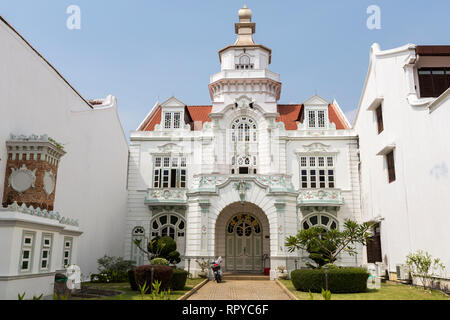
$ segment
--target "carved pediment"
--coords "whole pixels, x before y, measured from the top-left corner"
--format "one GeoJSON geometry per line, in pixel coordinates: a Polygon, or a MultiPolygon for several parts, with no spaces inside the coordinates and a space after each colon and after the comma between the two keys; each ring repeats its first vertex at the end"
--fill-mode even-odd
{"type": "Polygon", "coordinates": [[[246,96],[241,96],[235,100],[235,106],[239,109],[245,109],[243,110],[250,108],[250,107],[252,103],[252,99],[246,96]]]}
{"type": "Polygon", "coordinates": [[[178,99],[174,97],[172,97],[168,99],[161,104],[161,107],[183,107],[186,105],[183,102],[178,99]]]}
{"type": "Polygon", "coordinates": [[[305,152],[329,152],[330,150],[330,145],[328,145],[321,143],[313,143],[309,145],[304,145],[303,148],[305,152]]]}
{"type": "Polygon", "coordinates": [[[328,106],[329,104],[329,102],[323,98],[317,95],[315,95],[303,102],[304,105],[309,106],[309,105],[328,106]]]}
{"type": "Polygon", "coordinates": [[[315,142],[307,145],[303,145],[302,148],[296,150],[295,153],[299,155],[316,154],[335,154],[339,152],[339,151],[334,148],[330,145],[327,145],[319,142],[315,142]]]}
{"type": "Polygon", "coordinates": [[[158,147],[159,152],[166,153],[182,153],[183,151],[183,146],[180,146],[174,143],[169,143],[159,146],[158,147]]]}

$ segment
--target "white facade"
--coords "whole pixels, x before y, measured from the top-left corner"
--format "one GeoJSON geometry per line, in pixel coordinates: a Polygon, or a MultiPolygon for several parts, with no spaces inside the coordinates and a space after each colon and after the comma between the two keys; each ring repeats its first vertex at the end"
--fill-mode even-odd
{"type": "Polygon", "coordinates": [[[78,238],[82,233],[76,223],[60,219],[58,214],[45,214],[32,208],[22,207],[13,204],[7,208],[0,208],[0,251],[3,255],[0,267],[0,299],[17,299],[18,294],[23,295],[26,300],[41,296],[53,295],[55,273],[59,270],[64,270],[66,265],[78,264],[78,238]]]}
{"type": "MultiPolygon", "coordinates": [[[[161,104],[157,103],[136,131],[131,133],[129,165],[127,235],[125,257],[133,259],[139,264],[146,262],[132,243],[135,237],[148,239],[158,235],[173,236],[184,259],[182,265],[195,275],[200,269],[194,259],[202,258],[210,260],[222,255],[224,270],[236,272],[262,272],[264,267],[270,267],[273,279],[278,265],[286,265],[290,271],[305,264],[307,254],[300,252],[289,254],[284,244],[286,237],[297,233],[299,229],[318,223],[330,228],[340,227],[348,217],[361,222],[357,147],[357,137],[336,102],[330,103],[316,95],[299,105],[278,105],[281,89],[280,76],[269,70],[271,50],[253,42],[254,25],[248,8],[239,11],[240,22],[235,25],[238,38],[235,44],[220,50],[221,71],[211,77],[209,88],[212,101],[212,106],[188,106],[173,97],[161,104]],[[307,185],[302,185],[302,172],[307,185]],[[172,215],[176,225],[170,223],[172,215]]],[[[341,256],[338,263],[344,265],[362,265],[362,254],[353,257],[341,256]]]]}
{"type": "MultiPolygon", "coordinates": [[[[421,47],[410,44],[390,50],[381,50],[378,44],[374,44],[371,49],[369,69],[354,126],[360,140],[362,210],[364,214],[364,220],[380,221],[381,247],[383,262],[390,272],[395,272],[397,264],[404,264],[408,253],[418,250],[425,250],[431,253],[433,257],[439,257],[446,266],[450,266],[449,234],[450,220],[450,186],[449,167],[450,151],[448,121],[450,114],[450,89],[429,98],[425,93],[424,84],[419,81],[418,71],[428,67],[448,69],[447,76],[450,80],[450,55],[440,55],[420,54],[421,47]],[[395,167],[395,180],[389,184],[386,155],[392,151],[395,167]],[[378,134],[376,110],[380,105],[382,112],[383,131],[378,134]]],[[[438,76],[445,73],[437,69],[438,76]]],[[[448,278],[448,273],[440,275],[448,278]]]]}
{"type": "MultiPolygon", "coordinates": [[[[126,215],[126,196],[127,142],[117,114],[117,101],[113,96],[90,103],[80,96],[60,74],[42,57],[4,20],[0,18],[0,68],[2,75],[0,82],[0,203],[3,197],[7,157],[6,142],[11,135],[48,135],[62,144],[66,153],[60,161],[56,189],[55,211],[59,211],[62,215],[78,220],[79,227],[83,232],[77,245],[78,253],[78,263],[84,276],[97,272],[97,259],[105,255],[123,256],[123,227],[126,215]]],[[[3,266],[7,262],[2,260],[0,270],[0,284],[16,274],[10,270],[17,270],[16,258],[20,256],[19,241],[12,248],[17,251],[11,252],[10,266],[3,266]]],[[[0,233],[3,240],[6,232],[14,232],[14,239],[20,239],[20,229],[3,228],[0,221],[0,233]]],[[[8,291],[17,299],[17,292],[8,291]]],[[[42,231],[37,231],[37,242],[42,231]]],[[[59,239],[55,234],[55,242],[59,239]]]]}

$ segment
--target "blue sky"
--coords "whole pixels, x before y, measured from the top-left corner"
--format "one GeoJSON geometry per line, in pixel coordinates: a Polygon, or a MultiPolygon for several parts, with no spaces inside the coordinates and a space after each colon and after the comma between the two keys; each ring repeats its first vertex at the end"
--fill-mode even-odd
{"type": "Polygon", "coordinates": [[[374,42],[379,42],[383,50],[410,43],[421,44],[450,44],[450,0],[421,1],[415,0],[343,0],[297,1],[291,0],[198,1],[174,0],[170,1],[120,0],[1,0],[0,14],[8,21],[87,99],[106,97],[109,93],[118,97],[119,113],[126,134],[135,129],[159,98],[161,102],[173,95],[189,105],[211,104],[208,90],[209,76],[220,69],[217,50],[235,42],[234,23],[238,21],[237,12],[245,2],[253,11],[253,20],[256,24],[255,41],[273,49],[271,70],[280,74],[283,85],[280,103],[300,103],[316,93],[331,101],[334,97],[348,115],[357,107],[368,67],[370,46],[374,42]],[[73,3],[81,8],[81,30],[66,29],[66,9],[73,3]],[[377,4],[381,9],[381,30],[369,30],[366,26],[368,5],[377,4]]]}

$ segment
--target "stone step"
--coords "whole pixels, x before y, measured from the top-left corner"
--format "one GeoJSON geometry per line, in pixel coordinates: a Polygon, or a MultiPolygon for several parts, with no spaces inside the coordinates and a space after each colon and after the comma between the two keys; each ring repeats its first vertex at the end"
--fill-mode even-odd
{"type": "Polygon", "coordinates": [[[223,280],[266,280],[270,280],[270,278],[268,275],[260,274],[229,274],[225,273],[223,276],[223,280]]]}

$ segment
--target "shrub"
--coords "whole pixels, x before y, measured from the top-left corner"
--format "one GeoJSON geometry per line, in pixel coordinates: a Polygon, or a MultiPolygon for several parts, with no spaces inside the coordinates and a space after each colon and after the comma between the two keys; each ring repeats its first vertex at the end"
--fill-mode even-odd
{"type": "Polygon", "coordinates": [[[148,251],[158,257],[167,257],[171,252],[176,250],[177,246],[175,240],[173,239],[169,236],[165,236],[161,237],[158,236],[154,238],[148,244],[148,251]]]}
{"type": "Polygon", "coordinates": [[[142,266],[136,267],[134,271],[135,275],[135,279],[137,286],[143,286],[145,282],[152,290],[152,284],[156,281],[161,281],[161,285],[160,289],[165,290],[170,287],[173,271],[172,267],[161,265],[146,265],[142,266]],[[153,282],[151,278],[151,268],[153,268],[153,282]]]}
{"type": "Polygon", "coordinates": [[[99,273],[91,275],[91,282],[97,282],[101,283],[112,282],[122,282],[127,281],[128,276],[127,273],[133,266],[133,262],[125,260],[121,257],[110,257],[105,255],[105,256],[97,260],[99,273]]]}
{"type": "Polygon", "coordinates": [[[168,254],[167,258],[171,264],[175,265],[179,263],[181,261],[180,254],[178,251],[173,251],[168,254]]]}
{"type": "Polygon", "coordinates": [[[147,245],[147,251],[141,247],[141,240],[135,240],[134,243],[139,249],[147,254],[149,260],[151,261],[156,258],[163,258],[167,260],[171,264],[175,265],[181,261],[180,256],[180,252],[176,251],[177,245],[174,239],[169,236],[159,237],[161,236],[155,236],[147,245]]]}
{"type": "Polygon", "coordinates": [[[418,250],[416,253],[412,253],[408,254],[406,262],[409,267],[410,271],[415,276],[419,278],[424,289],[428,287],[432,288],[434,284],[434,280],[433,277],[439,276],[439,272],[443,272],[445,269],[445,265],[441,262],[439,258],[432,258],[431,254],[427,252],[423,252],[422,250],[418,250]]]}
{"type": "Polygon", "coordinates": [[[99,265],[98,269],[101,273],[105,271],[113,271],[119,273],[125,273],[129,270],[132,269],[134,263],[133,261],[125,260],[121,257],[110,257],[106,255],[105,256],[97,260],[98,265],[99,265]]]}
{"type": "Polygon", "coordinates": [[[371,235],[370,231],[373,227],[373,223],[367,222],[359,224],[355,221],[350,220],[346,220],[344,224],[344,229],[340,231],[336,229],[326,230],[322,227],[317,226],[300,230],[296,236],[290,236],[286,238],[286,246],[289,252],[293,252],[298,249],[303,249],[309,252],[309,258],[315,262],[319,268],[326,263],[334,263],[340,252],[345,251],[351,256],[357,253],[356,244],[366,245],[371,235]]]}
{"type": "Polygon", "coordinates": [[[130,284],[131,289],[135,291],[139,290],[138,289],[138,287],[136,283],[135,277],[135,273],[133,269],[132,269],[128,271],[128,280],[130,284]]]}
{"type": "Polygon", "coordinates": [[[169,265],[169,261],[163,258],[156,258],[150,261],[152,262],[149,262],[153,265],[164,265],[168,266],[169,265]]]}
{"type": "MultiPolygon", "coordinates": [[[[333,293],[353,293],[366,291],[367,287],[367,280],[369,275],[365,268],[333,268],[328,270],[328,289],[333,293]]],[[[324,269],[307,269],[303,270],[296,270],[292,271],[291,276],[292,282],[296,290],[308,292],[308,291],[321,293],[325,286],[325,274],[324,269]]]]}
{"type": "Polygon", "coordinates": [[[188,274],[188,272],[182,269],[175,268],[177,269],[173,269],[173,272],[171,284],[171,289],[174,290],[183,290],[185,286],[187,280],[188,274]]]}

